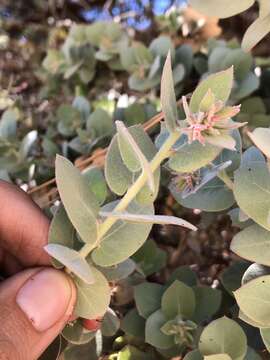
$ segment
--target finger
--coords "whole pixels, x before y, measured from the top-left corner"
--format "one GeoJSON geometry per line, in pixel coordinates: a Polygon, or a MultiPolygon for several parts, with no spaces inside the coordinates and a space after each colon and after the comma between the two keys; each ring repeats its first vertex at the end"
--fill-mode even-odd
{"type": "Polygon", "coordinates": [[[72,314],[76,298],[76,290],[70,278],[62,272],[51,268],[37,268],[26,270],[16,275],[1,283],[0,288],[0,359],[25,360],[36,360],[62,330],[72,314]]]}
{"type": "Polygon", "coordinates": [[[49,257],[42,247],[47,244],[49,221],[34,202],[30,198],[27,194],[15,186],[3,181],[0,181],[0,199],[1,203],[0,212],[0,246],[18,259],[21,264],[25,267],[40,265],[49,265],[49,257]]]}

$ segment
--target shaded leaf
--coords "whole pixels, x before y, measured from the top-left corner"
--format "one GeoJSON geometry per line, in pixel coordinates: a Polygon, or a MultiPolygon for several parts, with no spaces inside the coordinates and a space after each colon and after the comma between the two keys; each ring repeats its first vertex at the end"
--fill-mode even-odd
{"type": "Polygon", "coordinates": [[[131,336],[133,336],[144,339],[145,319],[141,317],[137,311],[138,310],[134,308],[128,312],[122,320],[121,323],[121,329],[127,334],[131,336]]]}
{"type": "Polygon", "coordinates": [[[163,312],[168,319],[173,319],[178,315],[182,315],[183,317],[188,319],[192,318],[195,308],[195,295],[193,289],[181,282],[176,279],[171,286],[165,291],[162,297],[161,307],[163,312]]]}
{"type": "Polygon", "coordinates": [[[146,282],[139,285],[135,286],[134,291],[134,297],[138,311],[141,316],[146,319],[153,313],[158,310],[161,306],[161,298],[164,291],[164,287],[160,285],[155,283],[146,282]]]}
{"type": "Polygon", "coordinates": [[[102,321],[101,330],[103,336],[107,336],[110,337],[116,334],[116,333],[120,327],[120,321],[118,317],[115,312],[111,309],[109,308],[107,312],[106,312],[102,321]]]}
{"type": "Polygon", "coordinates": [[[194,314],[193,314],[192,318],[196,323],[200,323],[205,320],[209,319],[219,310],[221,303],[222,298],[221,293],[219,290],[214,289],[207,287],[193,287],[193,289],[195,296],[195,301],[196,305],[194,314]]]}
{"type": "Polygon", "coordinates": [[[92,332],[88,330],[83,327],[80,320],[78,320],[74,323],[70,323],[66,325],[61,334],[69,343],[78,345],[85,344],[91,341],[95,336],[95,332],[92,332]]]}
{"type": "Polygon", "coordinates": [[[168,320],[165,316],[161,310],[158,310],[155,312],[147,318],[145,329],[145,341],[150,344],[161,349],[167,349],[175,345],[173,336],[168,336],[161,332],[161,328],[167,321],[168,320]]]}

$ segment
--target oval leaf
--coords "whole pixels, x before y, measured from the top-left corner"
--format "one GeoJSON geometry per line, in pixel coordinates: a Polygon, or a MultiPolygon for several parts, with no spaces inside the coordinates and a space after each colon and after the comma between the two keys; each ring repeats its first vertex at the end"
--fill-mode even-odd
{"type": "Polygon", "coordinates": [[[88,284],[94,284],[94,279],[92,271],[89,265],[85,259],[81,256],[79,252],[58,244],[47,244],[44,248],[49,255],[53,257],[69,269],[77,276],[81,279],[88,284]]]}
{"type": "MultiPolygon", "coordinates": [[[[206,79],[202,80],[193,93],[190,102],[190,107],[191,111],[195,113],[199,111],[200,104],[206,94],[210,89],[215,96],[216,100],[219,100],[225,103],[228,99],[230,95],[233,83],[233,66],[231,68],[209,76],[206,79]]],[[[216,4],[214,7],[217,8],[216,4]]]]}
{"type": "Polygon", "coordinates": [[[86,284],[85,282],[78,278],[75,279],[75,283],[77,288],[77,302],[75,308],[75,314],[80,317],[88,319],[94,319],[98,317],[103,316],[107,310],[110,302],[110,288],[108,283],[105,277],[96,269],[93,266],[92,269],[94,280],[94,284],[86,284]]]}
{"type": "Polygon", "coordinates": [[[90,189],[86,180],[77,169],[73,166],[71,162],[63,157],[58,155],[56,159],[56,181],[59,193],[64,206],[69,218],[79,234],[82,240],[87,243],[95,243],[97,236],[97,217],[99,209],[99,205],[97,199],[90,189]]]}
{"type": "Polygon", "coordinates": [[[162,297],[161,306],[163,312],[168,319],[173,319],[178,315],[182,315],[183,317],[188,319],[192,318],[195,308],[195,296],[194,292],[192,288],[177,280],[175,280],[171,286],[166,290],[162,297]]]}
{"type": "Polygon", "coordinates": [[[241,327],[234,321],[226,317],[224,317],[213,321],[204,329],[201,335],[199,343],[199,349],[203,355],[212,355],[216,354],[225,353],[230,356],[234,360],[243,360],[247,350],[247,339],[245,334],[241,327]]]}
{"type": "Polygon", "coordinates": [[[262,324],[265,326],[270,326],[270,275],[265,275],[267,276],[262,276],[250,281],[233,293],[239,306],[242,312],[246,315],[253,320],[262,324]]]}
{"type": "Polygon", "coordinates": [[[260,163],[250,163],[248,167],[244,166],[235,172],[234,181],[234,192],[235,198],[239,206],[249,217],[268,230],[270,230],[269,218],[270,202],[270,178],[269,171],[266,164],[260,163]]]}
{"type": "Polygon", "coordinates": [[[105,161],[105,176],[107,183],[111,190],[113,192],[118,195],[122,195],[125,193],[132,182],[132,174],[127,168],[122,160],[118,145],[117,136],[116,134],[112,140],[108,149],[105,161]]]}
{"type": "MultiPolygon", "coordinates": [[[[92,256],[93,261],[98,265],[103,266],[110,266],[115,265],[125,260],[136,252],[143,244],[146,240],[152,227],[152,224],[133,224],[126,221],[118,220],[104,236],[98,248],[94,249],[92,256]]],[[[134,202],[128,206],[127,211],[137,214],[143,213],[148,214],[153,214],[154,210],[152,205],[146,206],[142,206],[134,202]]],[[[103,207],[103,210],[110,211],[114,209],[118,202],[113,202],[103,207]]]]}
{"type": "Polygon", "coordinates": [[[246,259],[252,261],[265,265],[270,266],[270,232],[256,224],[255,224],[246,228],[237,234],[233,239],[231,243],[231,250],[241,257],[246,259]]]}
{"type": "Polygon", "coordinates": [[[266,128],[257,128],[251,133],[249,132],[248,134],[253,143],[264,153],[267,158],[270,158],[270,148],[269,144],[270,134],[270,129],[266,128]]]}

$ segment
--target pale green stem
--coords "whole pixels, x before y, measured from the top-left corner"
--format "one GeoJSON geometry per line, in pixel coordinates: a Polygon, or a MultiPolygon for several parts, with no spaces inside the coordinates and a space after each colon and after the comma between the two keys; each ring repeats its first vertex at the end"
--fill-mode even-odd
{"type": "Polygon", "coordinates": [[[226,185],[230,190],[233,190],[234,185],[232,181],[228,175],[225,170],[221,170],[218,174],[218,176],[226,185]]]}
{"type": "MultiPolygon", "coordinates": [[[[122,199],[119,202],[113,211],[119,212],[124,211],[130,203],[136,196],[148,180],[147,173],[143,172],[142,173],[129,189],[122,199]]],[[[153,174],[164,160],[169,157],[171,148],[179,138],[181,134],[177,131],[178,132],[172,132],[162,146],[150,163],[150,168],[153,174]]],[[[98,245],[103,237],[118,219],[114,217],[108,217],[104,222],[99,225],[98,234],[98,238],[95,244],[85,244],[81,250],[80,249],[80,253],[84,258],[98,245]]]]}

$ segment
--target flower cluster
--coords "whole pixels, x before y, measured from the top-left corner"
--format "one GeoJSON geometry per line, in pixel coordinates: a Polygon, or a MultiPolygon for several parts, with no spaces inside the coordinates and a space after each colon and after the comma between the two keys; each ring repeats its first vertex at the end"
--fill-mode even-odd
{"type": "MultiPolygon", "coordinates": [[[[233,129],[241,127],[246,124],[242,123],[237,123],[232,121],[231,118],[238,114],[240,110],[241,105],[233,106],[225,106],[224,102],[220,101],[221,100],[215,101],[213,100],[211,104],[207,110],[203,109],[196,113],[191,112],[185,96],[183,96],[182,99],[183,106],[186,118],[185,120],[188,126],[180,130],[188,136],[188,142],[191,143],[196,140],[200,142],[201,144],[205,144],[207,137],[216,136],[222,135],[222,132],[233,129]]],[[[202,101],[202,104],[207,97],[214,99],[214,97],[210,88],[202,101]]]]}

